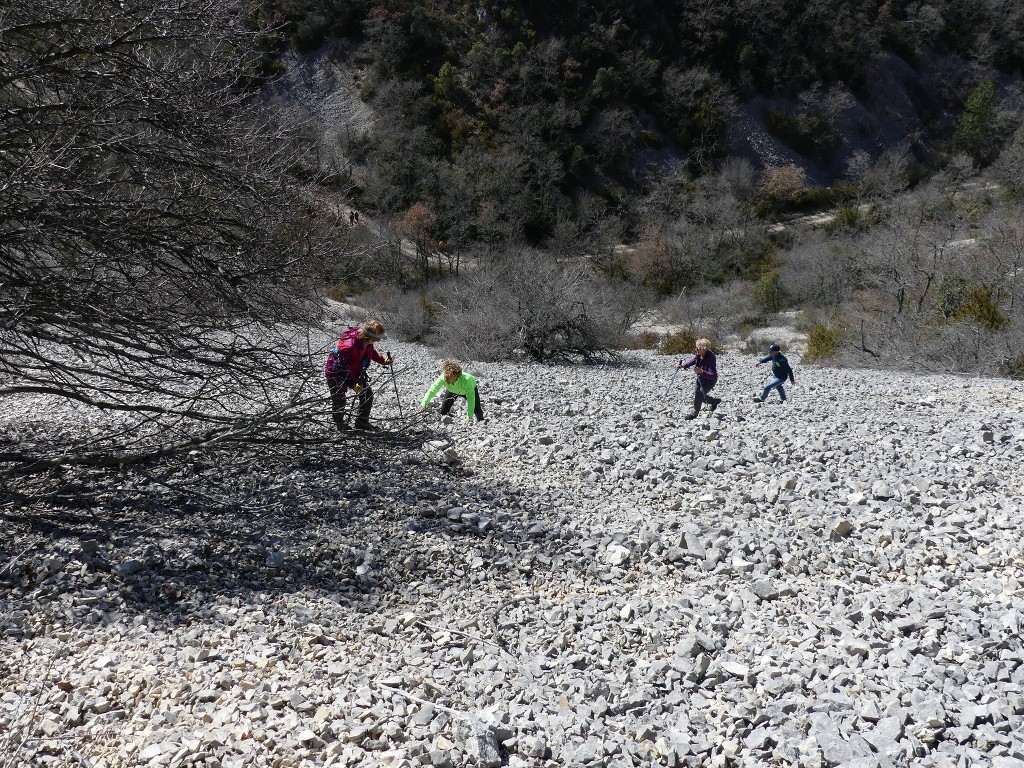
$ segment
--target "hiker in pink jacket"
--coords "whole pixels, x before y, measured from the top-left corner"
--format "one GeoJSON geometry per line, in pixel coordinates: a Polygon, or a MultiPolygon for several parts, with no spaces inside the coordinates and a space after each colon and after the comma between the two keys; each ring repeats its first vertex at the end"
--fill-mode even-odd
{"type": "Polygon", "coordinates": [[[368,380],[367,369],[371,361],[384,365],[391,365],[392,359],[390,355],[385,359],[374,347],[374,343],[387,339],[384,326],[377,320],[369,320],[360,326],[347,329],[340,337],[335,347],[328,356],[325,366],[325,374],[330,394],[332,407],[332,417],[339,431],[346,431],[349,427],[346,411],[346,392],[351,388],[358,396],[354,429],[366,431],[376,429],[368,422],[374,396],[368,380]]]}

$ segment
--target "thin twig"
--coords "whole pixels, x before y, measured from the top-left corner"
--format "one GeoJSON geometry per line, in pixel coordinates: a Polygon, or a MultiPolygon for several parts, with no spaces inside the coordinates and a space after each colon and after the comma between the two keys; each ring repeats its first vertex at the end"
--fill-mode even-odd
{"type": "Polygon", "coordinates": [[[483,725],[482,721],[475,715],[448,707],[435,702],[422,699],[402,689],[381,683],[377,683],[380,687],[398,694],[412,701],[438,709],[451,715],[472,723],[483,725]]]}
{"type": "Polygon", "coordinates": [[[15,564],[28,552],[35,546],[31,544],[16,556],[1,569],[0,570],[0,576],[4,575],[4,570],[8,569],[12,569],[15,564]]]}
{"type": "MultiPolygon", "coordinates": [[[[27,732],[23,740],[9,753],[4,763],[4,768],[11,768],[17,756],[28,744],[34,740],[31,734],[31,727],[42,707],[44,694],[46,690],[45,682],[49,677],[56,659],[56,652],[53,652],[47,661],[43,674],[37,677],[40,682],[40,687],[30,710],[26,713],[28,721],[23,725],[27,732]]],[[[2,751],[7,752],[15,735],[15,726],[22,715],[21,705],[27,702],[27,697],[22,700],[18,711],[12,719],[7,741],[2,751]]]]}
{"type": "Polygon", "coordinates": [[[511,658],[516,658],[500,644],[496,642],[459,630],[433,625],[418,619],[415,623],[426,628],[436,631],[446,632],[466,637],[488,645],[496,647],[511,658]]]}

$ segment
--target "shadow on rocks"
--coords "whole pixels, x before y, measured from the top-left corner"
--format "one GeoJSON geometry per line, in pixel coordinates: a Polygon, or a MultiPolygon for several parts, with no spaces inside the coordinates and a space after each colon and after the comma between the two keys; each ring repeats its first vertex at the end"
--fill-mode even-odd
{"type": "Polygon", "coordinates": [[[144,472],[68,472],[57,482],[49,477],[45,494],[0,495],[0,518],[9,530],[0,545],[0,586],[8,593],[7,606],[22,605],[62,621],[69,603],[78,622],[105,622],[118,612],[153,613],[168,621],[182,621],[215,603],[259,604],[292,594],[318,593],[357,611],[370,611],[404,593],[412,582],[458,583],[470,568],[480,580],[507,574],[519,579],[515,564],[523,554],[540,552],[557,530],[538,531],[537,516],[518,489],[478,482],[457,466],[436,462],[415,447],[432,437],[426,434],[396,442],[385,435],[359,440],[356,459],[349,443],[325,443],[321,452],[217,462],[216,457],[193,457],[188,462],[155,466],[144,472]],[[458,559],[471,549],[476,563],[458,559]]]}

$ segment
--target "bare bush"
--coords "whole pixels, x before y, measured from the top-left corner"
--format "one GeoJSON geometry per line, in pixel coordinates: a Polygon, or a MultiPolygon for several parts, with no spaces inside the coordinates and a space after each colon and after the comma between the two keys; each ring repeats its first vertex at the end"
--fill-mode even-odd
{"type": "Polygon", "coordinates": [[[419,342],[427,339],[435,328],[441,310],[436,297],[442,293],[443,289],[435,288],[429,291],[425,289],[404,290],[386,286],[378,286],[356,297],[355,301],[371,315],[383,319],[388,329],[388,333],[403,340],[419,342]]]}
{"type": "Polygon", "coordinates": [[[587,257],[606,272],[614,272],[615,247],[624,241],[624,224],[608,203],[595,195],[581,194],[573,216],[561,211],[556,219],[552,234],[547,244],[547,249],[559,257],[587,257]]]}
{"type": "Polygon", "coordinates": [[[482,360],[506,359],[522,355],[540,361],[580,359],[590,361],[611,356],[642,309],[644,301],[631,291],[616,290],[593,276],[589,265],[581,259],[559,264],[537,251],[522,249],[505,255],[463,282],[451,284],[446,295],[438,332],[440,345],[454,356],[482,360]]]}
{"type": "Polygon", "coordinates": [[[995,295],[997,300],[1006,307],[1010,319],[1024,320],[1024,227],[1019,220],[1007,217],[1004,213],[993,215],[980,232],[978,254],[974,263],[985,272],[979,278],[995,295]]]}
{"type": "Polygon", "coordinates": [[[753,320],[760,322],[764,319],[754,305],[750,285],[734,282],[695,293],[683,292],[673,298],[662,303],[660,309],[668,323],[681,326],[695,337],[723,338],[753,320]]]}
{"type": "Polygon", "coordinates": [[[630,255],[627,273],[635,276],[659,294],[670,294],[700,283],[701,277],[697,243],[695,239],[680,238],[674,232],[671,237],[640,241],[630,255]]]}
{"type": "Polygon", "coordinates": [[[888,204],[865,233],[805,233],[781,261],[780,282],[798,304],[809,311],[825,310],[830,317],[813,322],[808,344],[809,355],[852,364],[982,373],[1009,370],[1019,351],[1023,321],[1020,273],[1024,265],[1024,244],[1013,206],[992,201],[966,172],[970,169],[958,161],[932,182],[888,204]]]}
{"type": "Polygon", "coordinates": [[[256,34],[246,28],[241,7],[217,0],[153,1],[40,0],[5,5],[0,15],[0,92],[6,108],[0,112],[0,209],[0,396],[51,396],[122,416],[82,442],[14,448],[0,457],[18,472],[72,463],[120,463],[172,453],[215,441],[263,439],[301,412],[312,367],[301,330],[296,338],[287,328],[306,328],[319,310],[309,290],[311,274],[323,264],[322,209],[299,193],[285,171],[297,158],[249,97],[245,85],[259,58],[256,34]]]}
{"type": "Polygon", "coordinates": [[[789,252],[779,272],[781,283],[792,297],[795,303],[823,307],[836,305],[848,300],[863,286],[869,259],[857,240],[845,237],[828,238],[818,233],[806,234],[789,252]]]}
{"type": "Polygon", "coordinates": [[[770,167],[764,170],[761,183],[761,190],[764,195],[773,200],[790,201],[795,199],[808,188],[809,182],[806,172],[802,167],[794,164],[770,167]]]}
{"type": "Polygon", "coordinates": [[[989,170],[992,177],[1006,188],[1011,196],[1019,199],[1024,193],[1024,126],[1020,126],[1007,143],[989,170]]]}
{"type": "Polygon", "coordinates": [[[692,355],[695,348],[697,336],[692,332],[688,330],[683,330],[671,333],[664,337],[658,347],[659,353],[663,355],[678,356],[692,355]]]}
{"type": "Polygon", "coordinates": [[[967,374],[1000,375],[1005,373],[1010,362],[1024,354],[1024,336],[1019,329],[1009,326],[994,332],[981,323],[970,320],[948,323],[907,323],[901,318],[881,318],[867,314],[860,314],[847,326],[841,360],[852,365],[867,364],[876,367],[880,362],[887,367],[897,367],[923,371],[967,374]]]}
{"type": "Polygon", "coordinates": [[[872,163],[866,167],[858,169],[856,180],[858,198],[881,199],[890,199],[907,188],[910,182],[911,161],[909,147],[904,143],[883,153],[872,163]]]}

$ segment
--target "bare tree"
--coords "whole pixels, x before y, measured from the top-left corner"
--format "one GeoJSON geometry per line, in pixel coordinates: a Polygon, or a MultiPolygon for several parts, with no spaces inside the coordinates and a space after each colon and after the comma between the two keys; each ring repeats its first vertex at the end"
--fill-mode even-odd
{"type": "Polygon", "coordinates": [[[964,214],[956,204],[953,194],[941,183],[936,182],[891,208],[883,226],[869,236],[864,253],[874,255],[875,262],[867,270],[871,283],[884,295],[892,300],[891,309],[896,316],[912,311],[920,316],[929,312],[928,302],[933,287],[957,257],[958,243],[963,237],[965,227],[964,214]]]}
{"type": "Polygon", "coordinates": [[[827,237],[819,232],[812,231],[804,234],[788,253],[781,269],[782,282],[798,302],[804,302],[817,307],[838,306],[849,299],[864,285],[867,259],[860,244],[848,237],[827,237]]]}
{"type": "Polygon", "coordinates": [[[990,169],[990,174],[1012,194],[1019,197],[1024,191],[1024,126],[1020,126],[1016,131],[990,169]]]}
{"type": "Polygon", "coordinates": [[[890,199],[907,188],[909,181],[910,158],[907,143],[905,142],[885,152],[866,168],[856,175],[859,196],[872,200],[881,200],[890,199]]]}
{"type": "Polygon", "coordinates": [[[308,279],[321,254],[322,213],[283,171],[295,158],[245,87],[258,59],[255,33],[247,30],[241,4],[222,0],[39,0],[5,4],[0,12],[0,242],[0,396],[9,403],[18,398],[48,397],[119,415],[83,439],[63,435],[51,445],[16,445],[0,455],[7,474],[72,464],[124,464],[226,440],[264,440],[307,408],[304,385],[311,377],[309,354],[288,329],[307,328],[317,308],[308,279]]]}
{"type": "Polygon", "coordinates": [[[406,213],[397,223],[398,232],[403,236],[411,241],[415,250],[415,257],[420,269],[422,281],[426,281],[429,277],[429,259],[434,246],[433,232],[436,225],[436,216],[424,203],[416,203],[408,209],[406,213]]]}
{"type": "Polygon", "coordinates": [[[1005,210],[1000,209],[986,225],[976,261],[980,273],[978,282],[992,292],[998,303],[1005,303],[1009,318],[1016,320],[1024,304],[1021,287],[1024,281],[1024,229],[1019,221],[1008,216],[1005,210]]]}
{"type": "Polygon", "coordinates": [[[547,244],[547,248],[558,257],[588,257],[605,272],[614,272],[616,247],[622,243],[624,236],[624,224],[616,212],[603,200],[596,195],[581,193],[574,211],[562,210],[556,220],[553,233],[547,244]]]}

